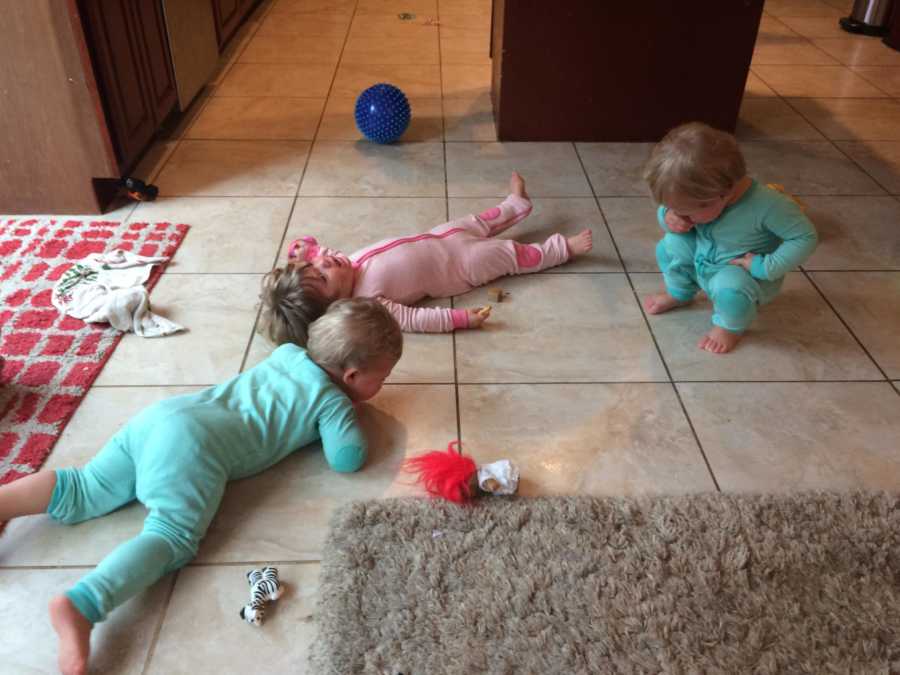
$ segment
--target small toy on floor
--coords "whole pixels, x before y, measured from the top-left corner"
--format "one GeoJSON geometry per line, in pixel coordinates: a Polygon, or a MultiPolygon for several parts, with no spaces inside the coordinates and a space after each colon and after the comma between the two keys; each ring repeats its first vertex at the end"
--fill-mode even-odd
{"type": "Polygon", "coordinates": [[[452,441],[445,451],[433,451],[405,460],[403,467],[405,471],[418,474],[417,482],[421,483],[429,494],[441,497],[458,504],[462,504],[481,494],[506,495],[514,494],[518,488],[519,472],[515,464],[508,460],[502,460],[478,466],[472,458],[459,452],[458,441],[452,441]]]}
{"type": "Polygon", "coordinates": [[[258,626],[262,624],[265,616],[264,608],[267,602],[279,600],[284,590],[278,579],[278,572],[276,568],[267,566],[261,569],[254,569],[246,574],[250,587],[250,603],[240,610],[240,617],[249,623],[258,626]]]}
{"type": "Polygon", "coordinates": [[[152,184],[146,183],[139,179],[131,177],[124,177],[119,182],[120,189],[124,190],[127,196],[131,199],[137,201],[154,201],[158,195],[158,187],[152,184]]]}
{"type": "Polygon", "coordinates": [[[493,287],[488,289],[487,293],[488,297],[491,301],[499,303],[504,301],[504,299],[509,297],[509,294],[505,292],[502,288],[497,287],[493,287]]]}

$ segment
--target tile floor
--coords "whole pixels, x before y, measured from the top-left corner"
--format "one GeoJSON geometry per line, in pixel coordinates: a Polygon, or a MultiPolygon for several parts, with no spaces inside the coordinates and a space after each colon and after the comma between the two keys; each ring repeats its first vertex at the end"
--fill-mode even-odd
{"type": "MultiPolygon", "coordinates": [[[[285,241],[306,232],[345,250],[388,236],[412,232],[492,204],[502,195],[511,169],[524,173],[537,208],[514,234],[526,241],[591,225],[596,250],[574,265],[502,282],[510,294],[483,331],[407,338],[406,354],[383,392],[362,410],[374,451],[365,471],[349,476],[330,473],[316,450],[299,452],[276,470],[233,484],[196,562],[130,602],[94,632],[94,673],[302,673],[312,635],[319,558],[329,512],[348,499],[411,494],[398,468],[404,456],[460,438],[479,459],[511,457],[521,463],[523,495],[671,493],[720,489],[745,491],[900,487],[900,55],[875,39],[845,35],[835,25],[849,4],[843,0],[768,0],[737,132],[754,176],[782,183],[805,200],[823,241],[804,269],[794,272],[736,353],[721,358],[695,349],[710,314],[706,301],[664,316],[645,317],[637,297],[661,284],[652,253],[658,232],[639,172],[649,144],[496,143],[489,99],[488,0],[270,0],[260,7],[227,52],[208,92],[151,152],[141,171],[161,187],[161,199],[111,214],[129,221],[179,219],[194,227],[152,296],[155,306],[191,332],[157,341],[126,336],[57,445],[48,467],[82,463],[137,410],[160,398],[210,385],[257,363],[272,349],[253,332],[259,279],[284,253],[285,241]],[[385,148],[359,142],[350,114],[356,93],[378,79],[395,82],[410,96],[415,116],[403,143],[385,148]],[[247,596],[242,572],[260,561],[278,563],[290,590],[262,630],[243,625],[236,614],[247,596]],[[402,11],[418,15],[413,22],[399,22],[402,11]]],[[[0,674],[53,673],[55,644],[44,610],[46,601],[141,526],[143,508],[135,505],[94,522],[64,529],[39,516],[13,522],[0,540],[0,612],[17,619],[0,641],[0,674]]],[[[451,300],[458,308],[484,303],[484,290],[451,300]]]]}

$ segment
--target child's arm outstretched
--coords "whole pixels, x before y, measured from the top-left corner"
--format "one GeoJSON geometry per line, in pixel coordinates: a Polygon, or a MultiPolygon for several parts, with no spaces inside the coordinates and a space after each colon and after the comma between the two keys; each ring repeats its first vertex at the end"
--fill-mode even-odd
{"type": "Polygon", "coordinates": [[[783,202],[773,207],[766,215],[763,222],[763,226],[783,241],[775,250],[767,254],[748,253],[729,262],[745,268],[755,278],[765,280],[773,280],[781,278],[807,260],[814,250],[818,242],[818,236],[814,226],[798,204],[786,197],[783,202]]]}
{"type": "Polygon", "coordinates": [[[413,307],[392,301],[381,296],[379,300],[385,306],[396,320],[404,332],[434,333],[451,332],[456,329],[475,328],[480,327],[490,314],[490,307],[485,307],[473,310],[443,308],[413,307]]]}
{"type": "Polygon", "coordinates": [[[349,398],[336,396],[333,401],[328,402],[319,415],[318,426],[325,458],[331,468],[338,472],[355,472],[363,466],[367,453],[367,443],[358,422],[355,410],[349,398]]]}

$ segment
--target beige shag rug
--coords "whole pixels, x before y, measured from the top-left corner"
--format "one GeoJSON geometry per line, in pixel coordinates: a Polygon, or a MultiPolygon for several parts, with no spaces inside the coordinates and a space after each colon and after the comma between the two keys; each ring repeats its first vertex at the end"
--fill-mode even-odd
{"type": "Polygon", "coordinates": [[[353,503],[335,513],[322,564],[317,638],[312,657],[314,672],[324,675],[521,675],[636,673],[863,673],[900,674],[900,496],[855,493],[841,495],[807,494],[785,497],[708,494],[669,498],[608,499],[596,498],[485,499],[469,509],[431,500],[399,499],[353,503]]]}

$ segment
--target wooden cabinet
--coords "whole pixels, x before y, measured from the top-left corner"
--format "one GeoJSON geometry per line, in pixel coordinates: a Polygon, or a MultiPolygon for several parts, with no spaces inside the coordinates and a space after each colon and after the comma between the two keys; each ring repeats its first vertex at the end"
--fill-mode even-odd
{"type": "Polygon", "coordinates": [[[728,131],[734,131],[762,12],[763,0],[693,0],[686,2],[647,0],[638,3],[574,0],[558,3],[541,0],[494,0],[492,31],[492,96],[499,141],[555,141],[656,142],[673,126],[696,119],[728,131]]]}
{"type": "Polygon", "coordinates": [[[113,144],[121,172],[128,172],[149,144],[162,122],[176,106],[176,91],[160,0],[83,0],[81,10],[87,42],[96,73],[113,144]]]}
{"type": "Polygon", "coordinates": [[[218,41],[220,48],[230,39],[244,18],[259,0],[212,0],[218,41]]]}

